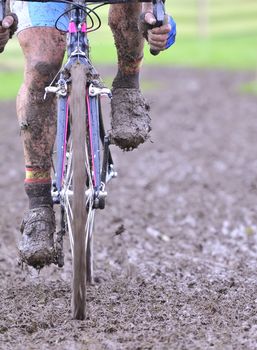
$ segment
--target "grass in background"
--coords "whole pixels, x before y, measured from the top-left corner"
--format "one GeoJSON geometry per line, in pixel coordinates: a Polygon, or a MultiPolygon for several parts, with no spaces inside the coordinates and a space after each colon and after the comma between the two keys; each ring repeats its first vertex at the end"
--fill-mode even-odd
{"type": "Polygon", "coordinates": [[[21,84],[22,78],[22,73],[21,71],[15,72],[17,71],[8,71],[4,72],[0,72],[0,79],[1,85],[0,96],[0,100],[9,100],[15,98],[17,94],[19,88],[21,84]]]}
{"type": "MultiPolygon", "coordinates": [[[[249,69],[253,70],[257,68],[257,0],[209,0],[209,23],[207,35],[203,35],[200,30],[199,19],[199,0],[171,0],[166,2],[166,8],[168,13],[172,14],[176,20],[178,29],[177,42],[173,48],[162,53],[156,57],[150,55],[147,44],[145,47],[145,55],[144,64],[199,67],[212,67],[230,69],[249,69]]],[[[21,81],[22,73],[23,60],[21,52],[16,39],[9,42],[4,54],[0,55],[0,78],[1,84],[0,99],[14,98],[16,94],[21,81]]],[[[108,8],[105,7],[98,10],[102,20],[102,28],[98,31],[90,34],[92,49],[92,58],[95,64],[114,64],[116,61],[116,52],[111,33],[107,24],[107,18],[108,8]]]]}

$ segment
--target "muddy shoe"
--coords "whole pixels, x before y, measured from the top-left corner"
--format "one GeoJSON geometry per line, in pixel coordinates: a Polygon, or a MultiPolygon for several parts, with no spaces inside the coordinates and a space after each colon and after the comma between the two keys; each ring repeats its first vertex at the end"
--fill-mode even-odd
{"type": "Polygon", "coordinates": [[[122,149],[127,150],[132,150],[138,147],[140,143],[144,143],[148,139],[151,128],[150,124],[151,120],[149,113],[150,107],[149,107],[139,89],[131,88],[114,88],[112,92],[113,96],[111,102],[111,140],[122,149]]]}
{"type": "Polygon", "coordinates": [[[51,264],[54,260],[55,251],[54,248],[54,241],[53,237],[55,230],[55,217],[54,212],[51,206],[42,206],[42,207],[31,209],[26,213],[21,226],[21,230],[22,236],[19,248],[19,251],[21,262],[25,263],[38,269],[42,268],[43,266],[51,264]]]}

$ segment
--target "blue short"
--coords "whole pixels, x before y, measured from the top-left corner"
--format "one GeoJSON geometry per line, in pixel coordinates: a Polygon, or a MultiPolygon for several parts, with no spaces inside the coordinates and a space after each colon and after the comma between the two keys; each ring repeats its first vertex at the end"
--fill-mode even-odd
{"type": "Polygon", "coordinates": [[[63,30],[67,30],[68,26],[69,20],[68,14],[61,16],[64,12],[68,9],[69,5],[62,3],[45,3],[27,2],[11,0],[11,11],[15,13],[18,17],[19,22],[17,32],[27,28],[36,27],[55,27],[56,20],[60,17],[58,21],[58,28],[63,30]]]}

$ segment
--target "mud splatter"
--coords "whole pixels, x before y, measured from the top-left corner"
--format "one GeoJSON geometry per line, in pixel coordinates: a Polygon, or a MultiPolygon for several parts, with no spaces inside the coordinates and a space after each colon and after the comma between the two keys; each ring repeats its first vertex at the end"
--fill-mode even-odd
{"type": "Polygon", "coordinates": [[[144,39],[140,30],[139,25],[139,21],[141,10],[141,4],[137,3],[127,5],[119,4],[111,5],[109,13],[109,25],[112,31],[114,38],[116,49],[117,47],[118,63],[119,67],[122,72],[128,74],[132,74],[139,71],[139,67],[140,67],[143,56],[144,39]]]}
{"type": "Polygon", "coordinates": [[[17,112],[24,146],[25,162],[28,165],[41,168],[51,168],[51,156],[56,130],[56,96],[48,94],[44,100],[45,87],[49,85],[60,69],[64,52],[65,36],[54,29],[50,28],[33,28],[22,31],[17,35],[25,57],[25,71],[24,82],[20,90],[17,101],[17,112]],[[39,40],[32,40],[33,37],[42,38],[39,40]]]}
{"type": "Polygon", "coordinates": [[[150,108],[139,89],[131,89],[119,88],[117,89],[113,89],[113,96],[111,102],[111,124],[112,128],[111,133],[111,137],[114,143],[124,150],[132,150],[138,147],[138,145],[145,142],[149,136],[149,133],[151,129],[150,122],[151,121],[149,113],[150,108]]]}
{"type": "Polygon", "coordinates": [[[49,264],[54,261],[54,257],[55,253],[54,248],[54,235],[56,226],[55,221],[55,214],[51,206],[44,206],[32,209],[26,212],[23,222],[22,220],[21,231],[22,235],[19,247],[19,253],[21,262],[29,265],[39,269],[49,264]]]}

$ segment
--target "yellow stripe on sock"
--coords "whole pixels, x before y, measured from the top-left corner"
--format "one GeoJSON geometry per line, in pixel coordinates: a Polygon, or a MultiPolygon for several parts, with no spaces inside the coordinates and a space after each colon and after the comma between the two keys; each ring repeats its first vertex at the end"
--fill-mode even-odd
{"type": "Polygon", "coordinates": [[[50,175],[50,170],[45,170],[33,168],[26,168],[26,176],[25,181],[29,180],[27,181],[29,182],[34,180],[36,181],[41,180],[45,181],[46,180],[50,180],[51,176],[50,175]]]}
{"type": "Polygon", "coordinates": [[[142,57],[133,62],[129,62],[129,64],[124,62],[119,62],[119,67],[124,74],[127,75],[134,74],[139,72],[143,62],[143,57],[142,57]]]}

